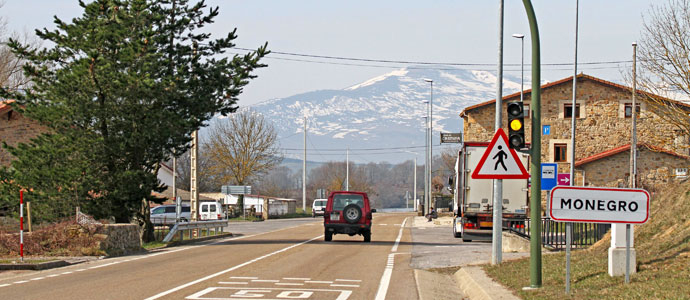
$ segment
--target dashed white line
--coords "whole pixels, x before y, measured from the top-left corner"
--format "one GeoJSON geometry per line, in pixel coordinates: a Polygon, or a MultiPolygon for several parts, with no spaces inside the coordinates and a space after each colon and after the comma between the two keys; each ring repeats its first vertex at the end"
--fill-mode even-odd
{"type": "Polygon", "coordinates": [[[329,286],[334,287],[359,287],[359,285],[355,285],[339,284],[332,284],[329,286]]]}
{"type": "Polygon", "coordinates": [[[0,284],[0,287],[4,287],[9,286],[12,284],[0,284]]]}
{"type": "Polygon", "coordinates": [[[346,282],[360,282],[363,280],[359,280],[345,279],[335,279],[335,281],[346,282]]]}
{"type": "Polygon", "coordinates": [[[394,259],[395,255],[400,253],[396,253],[402,236],[403,231],[407,218],[400,224],[400,230],[395,242],[394,246],[392,247],[391,252],[388,256],[387,264],[381,279],[378,290],[376,295],[375,300],[385,300],[387,292],[390,282],[394,265],[394,259]]]}
{"type": "Polygon", "coordinates": [[[304,281],[311,280],[311,278],[282,278],[285,280],[302,280],[304,281]]]}
{"type": "Polygon", "coordinates": [[[306,281],[306,283],[314,283],[327,284],[331,284],[334,282],[332,281],[306,281]]]}
{"type": "Polygon", "coordinates": [[[62,275],[60,274],[52,274],[50,275],[45,276],[47,277],[56,277],[62,275]]]}
{"type": "Polygon", "coordinates": [[[30,282],[26,280],[22,281],[19,281],[13,283],[15,284],[20,284],[30,282]]]}
{"type": "Polygon", "coordinates": [[[88,270],[86,269],[79,269],[74,272],[80,272],[88,270]]]}
{"type": "Polygon", "coordinates": [[[275,283],[275,285],[288,286],[302,286],[305,284],[301,283],[275,283]]]}
{"type": "Polygon", "coordinates": [[[255,279],[251,281],[254,282],[260,282],[275,283],[280,281],[278,280],[263,280],[255,279]]]}
{"type": "Polygon", "coordinates": [[[231,279],[238,279],[253,280],[258,279],[258,277],[236,277],[232,276],[234,277],[228,277],[231,279]]]}
{"type": "Polygon", "coordinates": [[[74,272],[68,271],[66,272],[60,273],[63,275],[71,274],[74,272]]]}
{"type": "Polygon", "coordinates": [[[29,280],[34,281],[45,279],[45,277],[40,277],[31,279],[29,280]]]}
{"type": "Polygon", "coordinates": [[[247,282],[217,282],[220,284],[231,284],[246,285],[249,283],[247,282]]]}

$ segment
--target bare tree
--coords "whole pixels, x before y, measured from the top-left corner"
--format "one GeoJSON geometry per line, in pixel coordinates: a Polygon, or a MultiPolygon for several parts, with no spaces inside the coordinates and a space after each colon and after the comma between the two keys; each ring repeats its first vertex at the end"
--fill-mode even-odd
{"type": "Polygon", "coordinates": [[[207,154],[211,162],[209,169],[211,176],[215,176],[224,183],[229,184],[245,185],[257,177],[263,175],[276,166],[282,161],[282,156],[279,150],[276,131],[272,124],[266,121],[262,115],[248,110],[244,110],[230,115],[213,126],[210,131],[207,154]]]}
{"type": "MultiPolygon", "coordinates": [[[[641,90],[649,91],[640,93],[642,101],[646,101],[653,112],[663,121],[677,127],[677,135],[690,136],[690,119],[687,106],[669,99],[690,98],[690,65],[688,61],[690,53],[690,0],[669,0],[665,5],[657,6],[651,6],[647,17],[643,18],[643,27],[639,44],[638,59],[640,66],[637,73],[637,82],[641,90]]],[[[656,143],[666,145],[672,142],[665,138],[660,138],[656,143]]],[[[631,81],[631,73],[625,74],[626,80],[631,81]]]]}
{"type": "MultiPolygon", "coordinates": [[[[15,32],[10,32],[7,28],[7,24],[5,18],[0,16],[0,87],[11,90],[19,89],[25,86],[30,82],[29,78],[24,75],[23,68],[24,61],[16,56],[7,45],[10,39],[16,40],[20,40],[22,44],[37,46],[39,43],[28,34],[21,35],[15,32]]],[[[4,4],[5,3],[0,3],[0,9],[4,4]]]]}
{"type": "MultiPolygon", "coordinates": [[[[200,141],[200,145],[199,154],[197,159],[198,169],[198,187],[200,192],[220,192],[221,187],[224,183],[219,178],[219,176],[214,176],[210,170],[213,162],[209,157],[208,152],[209,146],[208,142],[200,141]]],[[[177,175],[176,180],[176,188],[177,188],[189,191],[191,182],[190,181],[191,163],[189,150],[177,158],[176,163],[176,171],[177,175]]]]}

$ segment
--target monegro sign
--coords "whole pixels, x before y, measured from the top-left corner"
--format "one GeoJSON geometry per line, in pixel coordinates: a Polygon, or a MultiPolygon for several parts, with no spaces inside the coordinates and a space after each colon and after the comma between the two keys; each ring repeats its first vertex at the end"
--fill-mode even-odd
{"type": "Polygon", "coordinates": [[[650,197],[648,191],[641,189],[631,189],[592,187],[557,186],[551,190],[549,215],[554,221],[561,222],[584,222],[607,223],[620,223],[641,224],[647,222],[649,215],[649,209],[650,197]]]}

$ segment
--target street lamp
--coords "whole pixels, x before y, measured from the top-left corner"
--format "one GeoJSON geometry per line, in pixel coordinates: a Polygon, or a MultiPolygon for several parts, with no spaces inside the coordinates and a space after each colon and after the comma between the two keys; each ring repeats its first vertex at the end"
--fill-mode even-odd
{"type": "Polygon", "coordinates": [[[522,34],[513,34],[512,37],[520,39],[522,44],[521,49],[521,86],[520,101],[523,102],[524,81],[524,35],[522,34]]]}
{"type": "Polygon", "coordinates": [[[433,155],[433,97],[433,79],[424,79],[424,81],[430,83],[430,90],[429,113],[429,132],[428,143],[429,147],[428,158],[429,167],[427,171],[428,173],[427,177],[428,185],[428,189],[429,195],[427,199],[425,213],[431,213],[430,207],[432,199],[432,180],[431,176],[433,163],[432,161],[433,155]]]}
{"type": "Polygon", "coordinates": [[[427,115],[423,117],[424,121],[425,131],[425,152],[424,175],[424,201],[423,203],[424,207],[421,212],[426,216],[426,212],[429,194],[428,175],[429,163],[428,159],[429,155],[429,132],[428,127],[429,129],[428,122],[429,119],[428,114],[428,105],[429,101],[424,100],[423,103],[427,104],[427,115]]]}

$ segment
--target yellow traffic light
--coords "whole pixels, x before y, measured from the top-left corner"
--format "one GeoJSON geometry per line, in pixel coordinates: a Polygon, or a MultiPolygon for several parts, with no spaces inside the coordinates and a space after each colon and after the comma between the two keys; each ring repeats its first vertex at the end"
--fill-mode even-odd
{"type": "Polygon", "coordinates": [[[515,119],[510,122],[510,128],[514,131],[520,131],[518,130],[522,129],[522,121],[518,119],[515,119]]]}

